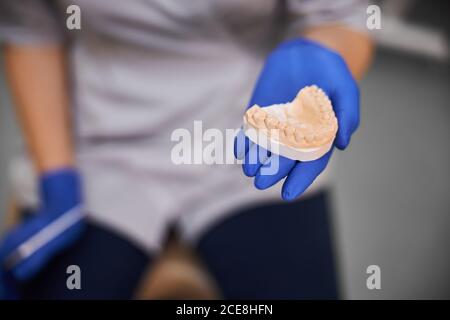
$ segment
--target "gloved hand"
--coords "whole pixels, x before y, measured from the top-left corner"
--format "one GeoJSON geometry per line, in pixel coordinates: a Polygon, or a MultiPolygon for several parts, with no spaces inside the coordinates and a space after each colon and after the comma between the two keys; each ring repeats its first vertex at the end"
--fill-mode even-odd
{"type": "MultiPolygon", "coordinates": [[[[256,104],[260,106],[268,106],[273,104],[290,102],[294,99],[300,89],[308,85],[316,85],[324,90],[331,100],[338,122],[339,128],[334,143],[336,147],[342,150],[348,146],[351,136],[359,124],[359,90],[357,84],[342,57],[337,53],[313,41],[304,39],[298,39],[284,42],[270,54],[260,75],[253,93],[249,106],[256,104]]],[[[300,162],[276,155],[264,150],[247,139],[236,137],[235,142],[235,157],[244,160],[243,171],[248,177],[255,177],[254,182],[256,188],[265,189],[270,187],[287,176],[282,189],[282,198],[286,200],[292,200],[301,195],[325,168],[330,158],[332,150],[321,158],[311,162],[300,162]],[[261,167],[270,167],[271,161],[279,161],[279,168],[275,174],[261,174],[261,167]],[[256,164],[253,159],[257,159],[256,164]]],[[[243,135],[242,130],[238,135],[243,135]]]]}
{"type": "Polygon", "coordinates": [[[21,281],[28,280],[41,270],[55,254],[68,247],[80,237],[85,226],[84,215],[81,206],[81,196],[79,176],[75,170],[69,168],[52,171],[41,176],[39,182],[39,190],[40,208],[33,216],[27,219],[7,234],[0,244],[0,278],[1,284],[0,293],[10,297],[13,292],[14,281],[21,281]]]}

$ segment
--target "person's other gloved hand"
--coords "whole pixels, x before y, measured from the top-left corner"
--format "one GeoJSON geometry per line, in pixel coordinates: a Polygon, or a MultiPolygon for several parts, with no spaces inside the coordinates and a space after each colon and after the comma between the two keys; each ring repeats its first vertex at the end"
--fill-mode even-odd
{"type": "Polygon", "coordinates": [[[81,206],[81,194],[79,177],[76,171],[70,168],[47,172],[40,177],[39,186],[40,208],[35,214],[6,234],[0,245],[0,294],[11,297],[13,293],[15,280],[22,281],[30,279],[42,269],[54,255],[72,244],[80,237],[85,226],[84,215],[81,206]]]}
{"type": "MultiPolygon", "coordinates": [[[[260,75],[253,93],[249,106],[256,104],[262,107],[274,104],[290,102],[295,98],[299,90],[308,85],[316,85],[324,90],[331,100],[338,122],[339,128],[334,143],[336,147],[342,150],[348,146],[351,136],[359,124],[359,90],[357,84],[342,57],[337,53],[313,41],[304,39],[297,39],[283,43],[270,54],[260,75]]],[[[304,192],[325,168],[331,156],[332,150],[321,158],[311,162],[300,162],[272,154],[249,141],[238,137],[235,141],[235,157],[244,160],[243,171],[248,177],[255,177],[254,182],[257,189],[265,189],[270,187],[287,176],[282,189],[282,198],[286,200],[293,200],[304,192]],[[280,167],[275,174],[261,174],[261,168],[270,166],[276,156],[280,167]],[[257,161],[248,161],[256,157],[257,161]]],[[[242,129],[239,135],[243,136],[242,129]]]]}

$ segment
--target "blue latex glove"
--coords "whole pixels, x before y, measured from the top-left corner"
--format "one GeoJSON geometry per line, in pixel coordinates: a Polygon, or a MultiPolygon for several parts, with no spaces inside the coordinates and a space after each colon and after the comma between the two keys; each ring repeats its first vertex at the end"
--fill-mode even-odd
{"type": "Polygon", "coordinates": [[[41,176],[39,183],[39,192],[41,204],[38,212],[10,231],[4,238],[0,244],[0,294],[5,298],[10,298],[14,296],[14,281],[22,281],[30,279],[43,268],[54,255],[74,243],[81,235],[85,225],[83,212],[81,208],[81,197],[79,176],[74,169],[62,169],[49,172],[41,176]]]}
{"type": "MultiPolygon", "coordinates": [[[[333,145],[342,150],[348,146],[351,136],[359,124],[359,89],[345,62],[339,54],[312,41],[304,39],[297,39],[283,43],[269,55],[255,87],[249,106],[256,104],[260,106],[268,106],[274,104],[290,102],[295,98],[299,90],[308,85],[316,85],[324,90],[331,100],[338,122],[339,128],[333,145]]],[[[282,190],[282,198],[286,200],[292,200],[301,195],[312,183],[328,164],[332,151],[329,152],[321,158],[311,162],[300,162],[270,153],[246,139],[235,139],[235,157],[244,160],[243,171],[248,177],[255,177],[254,182],[256,188],[265,189],[270,187],[286,177],[282,190]],[[261,167],[269,167],[273,161],[279,161],[279,168],[277,172],[272,174],[261,174],[261,167]],[[257,161],[248,161],[256,157],[257,161]]],[[[242,131],[238,134],[243,135],[242,131]]]]}

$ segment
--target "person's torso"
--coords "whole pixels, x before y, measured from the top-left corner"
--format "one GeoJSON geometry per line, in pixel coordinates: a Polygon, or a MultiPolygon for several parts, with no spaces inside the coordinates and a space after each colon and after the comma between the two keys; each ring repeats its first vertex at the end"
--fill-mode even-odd
{"type": "Polygon", "coordinates": [[[236,127],[251,92],[251,88],[263,60],[279,32],[278,16],[282,9],[278,0],[225,1],[137,0],[132,1],[112,0],[56,0],[62,12],[70,4],[77,4],[81,10],[81,30],[67,30],[71,45],[72,94],[77,117],[77,132],[81,138],[120,139],[126,137],[161,137],[176,128],[191,125],[193,120],[202,120],[207,127],[236,127]]]}

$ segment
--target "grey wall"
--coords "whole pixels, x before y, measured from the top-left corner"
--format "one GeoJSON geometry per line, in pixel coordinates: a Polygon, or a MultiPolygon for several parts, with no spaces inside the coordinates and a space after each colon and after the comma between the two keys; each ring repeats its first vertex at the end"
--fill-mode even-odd
{"type": "MultiPolygon", "coordinates": [[[[449,180],[450,146],[449,72],[447,67],[429,62],[384,52],[379,54],[371,71],[362,84],[362,122],[359,132],[354,138],[349,151],[339,153],[334,159],[337,168],[334,192],[335,206],[335,228],[344,293],[347,298],[450,298],[450,252],[449,248],[450,214],[449,180]],[[366,267],[372,264],[380,265],[382,274],[382,290],[370,292],[366,287],[366,267]]],[[[0,80],[0,202],[1,214],[5,211],[7,192],[6,178],[8,157],[16,149],[18,137],[14,121],[5,92],[3,80],[0,80]]]]}
{"type": "Polygon", "coordinates": [[[362,84],[362,123],[349,151],[340,154],[337,160],[335,202],[337,207],[336,232],[339,242],[342,276],[348,298],[450,298],[450,197],[449,193],[450,173],[450,146],[449,71],[447,66],[389,53],[379,53],[371,72],[362,84]],[[381,267],[382,291],[369,291],[366,287],[366,266],[376,264],[381,267]]]}

